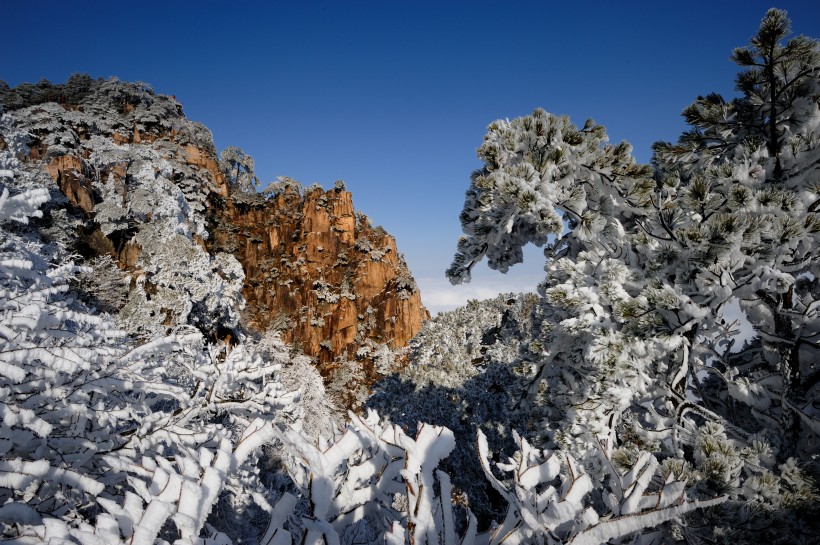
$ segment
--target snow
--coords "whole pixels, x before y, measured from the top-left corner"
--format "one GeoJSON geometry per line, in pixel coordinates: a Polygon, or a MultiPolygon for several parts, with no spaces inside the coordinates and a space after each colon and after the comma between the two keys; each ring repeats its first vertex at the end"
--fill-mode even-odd
{"type": "MultiPolygon", "coordinates": [[[[802,532],[818,491],[805,463],[817,456],[818,411],[814,406],[820,299],[816,178],[820,156],[817,43],[797,38],[789,50],[772,47],[790,60],[777,75],[797,78],[796,92],[776,94],[775,139],[759,128],[770,113],[759,98],[785,81],[751,78],[733,103],[714,95],[699,98],[684,114],[692,127],[676,144],[658,144],[652,168],[634,162],[629,144],[610,145],[604,128],[589,120],[583,127],[544,111],[491,124],[478,153],[484,167],[473,175],[462,215],[464,233],[448,275],[452,283],[466,282],[481,259],[502,273],[522,260],[524,245],[544,246],[547,260],[538,295],[504,296],[442,314],[412,343],[405,368],[396,369],[383,346],[366,347],[386,378],[369,402],[384,414],[339,416],[312,364],[272,333],[256,336],[242,327],[244,271],[233,255],[207,253],[194,239],[207,236],[206,205],[213,181],[201,169],[171,161],[190,142],[216,156],[207,130],[182,118],[174,101],[144,86],[110,81],[87,82],[81,111],[47,103],[0,115],[4,146],[0,153],[0,530],[9,543],[228,544],[260,539],[265,545],[320,544],[515,545],[533,542],[595,544],[612,540],[676,540],[690,523],[710,542],[732,530],[740,540],[759,541],[757,516],[772,516],[790,532],[802,532]],[[142,248],[133,270],[123,271],[112,260],[83,262],[65,243],[84,221],[70,211],[37,158],[25,158],[31,141],[44,147],[43,161],[67,155],[78,158],[97,195],[93,218],[105,235],[133,229],[130,240],[142,248]],[[174,132],[178,141],[113,143],[113,134],[174,132]],[[726,507],[707,515],[697,511],[726,502],[726,507]],[[482,501],[491,486],[502,499],[482,501]],[[219,342],[218,331],[232,331],[230,342],[219,342]],[[97,281],[97,292],[82,288],[97,281]]],[[[233,190],[253,191],[253,159],[231,147],[220,158],[233,190]]],[[[734,54],[755,78],[767,55],[755,45],[734,54]]],[[[786,32],[782,13],[770,10],[766,24],[786,32]]],[[[356,362],[335,362],[356,386],[356,362]]]]}

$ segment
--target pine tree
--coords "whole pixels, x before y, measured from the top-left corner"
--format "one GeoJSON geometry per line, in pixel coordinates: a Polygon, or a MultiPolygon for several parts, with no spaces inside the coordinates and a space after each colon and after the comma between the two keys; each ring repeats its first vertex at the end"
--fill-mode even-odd
{"type": "Polygon", "coordinates": [[[228,180],[230,188],[238,194],[254,194],[259,185],[259,181],[254,172],[254,162],[252,157],[246,154],[239,148],[235,146],[229,146],[220,154],[220,168],[228,180]]]}
{"type": "Polygon", "coordinates": [[[820,356],[815,339],[820,325],[814,303],[820,294],[817,288],[817,250],[820,156],[818,97],[820,93],[820,50],[816,41],[799,35],[783,44],[791,29],[785,12],[773,9],[767,13],[749,46],[735,49],[731,58],[744,69],[735,80],[740,96],[728,102],[715,93],[699,99],[683,112],[692,129],[684,133],[677,144],[656,143],[654,159],[660,179],[688,198],[701,220],[711,228],[712,247],[693,265],[711,268],[711,280],[701,276],[706,291],[727,291],[726,295],[738,300],[755,327],[758,340],[742,350],[721,351],[730,396],[748,406],[765,427],[769,418],[778,420],[788,435],[785,448],[793,452],[802,445],[800,431],[819,430],[820,423],[812,411],[810,389],[820,381],[820,370],[815,363],[820,356]],[[727,250],[715,249],[723,243],[727,250]]]}
{"type": "MultiPolygon", "coordinates": [[[[530,116],[491,124],[478,154],[485,166],[473,174],[461,217],[464,233],[448,275],[453,282],[468,280],[470,268],[486,256],[490,267],[503,271],[521,260],[521,247],[530,242],[545,246],[547,277],[540,287],[544,318],[521,358],[534,362],[535,373],[518,407],[545,415],[546,445],[560,448],[589,464],[600,440],[616,447],[616,457],[631,461],[635,450],[650,450],[669,463],[687,464],[702,478],[697,488],[704,493],[729,493],[735,507],[747,502],[800,515],[816,495],[806,472],[792,480],[790,469],[810,461],[820,424],[813,402],[817,392],[818,276],[818,175],[820,164],[818,44],[801,36],[781,45],[790,27],[783,11],[769,11],[749,47],[737,49],[732,57],[747,69],[737,79],[740,97],[729,102],[715,94],[699,99],[683,115],[693,126],[676,145],[656,144],[653,171],[632,161],[629,144],[608,145],[603,129],[590,121],[580,130],[566,119],[537,110],[530,116]],[[738,325],[748,321],[755,339],[738,339],[738,325]]],[[[784,517],[795,524],[788,528],[796,540],[801,534],[800,520],[784,517]]],[[[728,511],[741,518],[750,512],[733,508],[728,511]]]]}

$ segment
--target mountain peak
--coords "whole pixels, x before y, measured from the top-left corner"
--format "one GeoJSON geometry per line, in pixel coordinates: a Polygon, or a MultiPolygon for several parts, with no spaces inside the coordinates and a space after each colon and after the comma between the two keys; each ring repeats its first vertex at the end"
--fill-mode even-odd
{"type": "Polygon", "coordinates": [[[374,343],[396,348],[405,346],[429,316],[411,274],[396,247],[394,238],[353,209],[352,196],[340,181],[327,192],[317,185],[307,188],[290,179],[280,179],[261,194],[238,184],[238,176],[253,180],[252,160],[233,147],[234,163],[218,156],[209,129],[185,118],[180,103],[172,96],[157,94],[146,84],[73,76],[66,84],[26,84],[13,88],[0,83],[0,99],[17,127],[29,135],[23,162],[53,189],[50,218],[58,224],[52,230],[67,250],[84,256],[90,264],[104,263],[94,258],[110,255],[128,289],[119,299],[122,306],[109,308],[126,330],[139,335],[193,325],[212,338],[228,339],[236,334],[280,330],[283,338],[316,359],[327,379],[339,359],[360,360],[367,374],[366,347],[374,343]]]}

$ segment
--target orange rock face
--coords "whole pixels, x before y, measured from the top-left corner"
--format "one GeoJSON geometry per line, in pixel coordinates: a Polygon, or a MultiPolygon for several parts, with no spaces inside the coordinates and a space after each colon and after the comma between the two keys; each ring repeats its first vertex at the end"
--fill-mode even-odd
{"type": "Polygon", "coordinates": [[[46,170],[62,191],[73,204],[87,213],[92,212],[94,205],[93,192],[91,181],[84,174],[83,162],[80,158],[69,155],[64,155],[52,159],[46,166],[46,170]]]}
{"type": "Polygon", "coordinates": [[[207,170],[211,175],[213,181],[218,193],[223,197],[227,197],[229,190],[224,175],[219,169],[217,160],[205,151],[192,145],[186,145],[184,148],[184,161],[190,165],[196,166],[207,170]]]}
{"type": "Polygon", "coordinates": [[[332,370],[334,360],[343,354],[354,360],[358,348],[368,339],[394,348],[403,347],[421,328],[422,322],[430,316],[421,303],[420,294],[403,259],[396,250],[395,240],[380,228],[373,228],[364,216],[354,213],[351,193],[339,188],[324,192],[321,188],[308,190],[303,196],[296,187],[289,186],[268,199],[240,200],[214,195],[211,201],[214,223],[208,243],[213,249],[233,252],[246,269],[245,294],[252,324],[259,330],[280,329],[286,341],[301,347],[306,354],[316,357],[324,374],[332,370]]]}

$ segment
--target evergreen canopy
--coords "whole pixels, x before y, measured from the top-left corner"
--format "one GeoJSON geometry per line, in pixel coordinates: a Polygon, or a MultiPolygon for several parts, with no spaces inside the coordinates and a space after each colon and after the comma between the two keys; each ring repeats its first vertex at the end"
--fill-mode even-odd
{"type": "Polygon", "coordinates": [[[537,110],[530,116],[492,123],[477,154],[485,165],[473,174],[461,216],[464,233],[447,275],[454,284],[469,280],[471,267],[486,257],[489,267],[503,271],[522,260],[522,246],[531,242],[544,247],[546,277],[540,287],[543,320],[526,353],[536,370],[521,406],[540,406],[547,413],[548,445],[559,445],[584,458],[602,441],[618,448],[643,448],[689,465],[701,474],[700,491],[729,494],[735,503],[761,500],[779,510],[816,499],[808,480],[793,479],[789,471],[813,460],[818,451],[820,359],[820,249],[820,48],[815,40],[800,36],[786,40],[791,29],[785,12],[771,9],[748,46],[734,50],[731,58],[743,68],[736,80],[739,96],[729,101],[715,93],[699,98],[682,113],[690,127],[676,143],[656,143],[651,167],[634,163],[629,144],[609,145],[603,128],[588,120],[580,130],[567,119],[537,110]]]}

